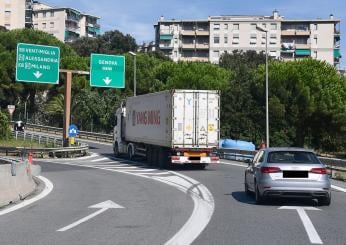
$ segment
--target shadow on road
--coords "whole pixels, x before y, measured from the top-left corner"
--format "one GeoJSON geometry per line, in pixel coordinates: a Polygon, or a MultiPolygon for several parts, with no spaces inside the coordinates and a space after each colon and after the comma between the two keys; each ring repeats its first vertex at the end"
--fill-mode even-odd
{"type": "MultiPolygon", "coordinates": [[[[293,198],[271,198],[266,200],[264,204],[261,205],[264,206],[318,206],[318,205],[317,201],[311,199],[293,198]]],[[[252,205],[257,205],[254,198],[254,194],[247,194],[243,191],[236,191],[238,192],[233,192],[230,194],[224,194],[227,195],[231,195],[236,201],[247,204],[252,205]]]]}

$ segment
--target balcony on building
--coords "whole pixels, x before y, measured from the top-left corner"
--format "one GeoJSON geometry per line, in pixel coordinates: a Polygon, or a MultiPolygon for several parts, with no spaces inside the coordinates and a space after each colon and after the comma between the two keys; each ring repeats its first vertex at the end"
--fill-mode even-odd
{"type": "Polygon", "coordinates": [[[296,49],[295,52],[295,56],[298,57],[310,57],[311,55],[311,50],[309,49],[296,49]]]}
{"type": "Polygon", "coordinates": [[[161,50],[166,49],[166,50],[169,49],[173,49],[173,47],[170,41],[169,42],[163,41],[162,40],[159,44],[159,47],[161,50]]]}
{"type": "Polygon", "coordinates": [[[196,35],[196,31],[194,30],[182,30],[181,33],[181,35],[186,36],[195,36],[196,35]]]}
{"type": "Polygon", "coordinates": [[[309,23],[304,23],[306,22],[300,23],[292,22],[288,22],[286,23],[282,23],[281,30],[281,35],[284,36],[310,36],[311,32],[309,23]]]}
{"type": "Polygon", "coordinates": [[[195,43],[182,43],[181,47],[184,49],[195,49],[196,47],[195,43]]]}
{"type": "Polygon", "coordinates": [[[334,57],[334,63],[336,64],[340,63],[340,59],[342,58],[340,51],[340,50],[339,48],[335,48],[333,53],[334,57]]]}
{"type": "Polygon", "coordinates": [[[80,19],[80,14],[81,16],[80,12],[77,11],[73,9],[66,9],[66,16],[65,18],[66,22],[73,22],[78,23],[80,19]]]}
{"type": "Polygon", "coordinates": [[[173,34],[160,34],[160,40],[169,40],[173,39],[173,34]]]}
{"type": "Polygon", "coordinates": [[[206,50],[204,49],[208,50],[209,48],[209,43],[205,42],[206,43],[196,43],[196,49],[197,49],[206,50]]]}

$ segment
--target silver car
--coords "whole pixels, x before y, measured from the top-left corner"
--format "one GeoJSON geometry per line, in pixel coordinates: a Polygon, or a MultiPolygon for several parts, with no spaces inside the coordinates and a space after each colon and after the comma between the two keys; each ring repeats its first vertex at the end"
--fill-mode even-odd
{"type": "Polygon", "coordinates": [[[247,194],[251,191],[255,193],[255,200],[258,205],[270,197],[293,197],[317,199],[320,205],[330,205],[331,201],[331,186],[326,167],[316,156],[313,151],[308,150],[301,148],[268,148],[259,150],[251,163],[250,161],[245,173],[245,191],[247,194]]]}

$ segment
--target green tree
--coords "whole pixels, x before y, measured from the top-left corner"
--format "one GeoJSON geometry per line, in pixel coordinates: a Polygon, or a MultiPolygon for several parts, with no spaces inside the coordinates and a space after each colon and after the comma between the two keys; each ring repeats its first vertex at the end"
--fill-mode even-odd
{"type": "Polygon", "coordinates": [[[6,114],[0,111],[0,139],[5,140],[9,139],[11,136],[11,131],[9,125],[9,120],[6,114]]]}
{"type": "MultiPolygon", "coordinates": [[[[270,101],[269,105],[270,125],[270,133],[275,137],[271,139],[273,145],[279,145],[283,143],[295,146],[306,146],[327,151],[345,149],[345,141],[346,109],[345,105],[346,97],[346,86],[345,79],[340,76],[334,67],[324,62],[311,59],[305,59],[300,61],[290,62],[284,62],[274,61],[270,63],[269,70],[269,91],[270,101]]],[[[254,87],[259,91],[264,91],[263,84],[265,77],[265,66],[260,66],[258,70],[256,83],[254,87]]],[[[256,98],[263,97],[263,93],[257,92],[256,98]]]]}
{"type": "Polygon", "coordinates": [[[221,136],[236,139],[241,139],[251,141],[259,144],[264,137],[265,133],[263,126],[265,122],[262,114],[264,103],[264,97],[254,97],[254,93],[258,93],[254,89],[254,79],[255,81],[257,67],[261,64],[265,63],[265,55],[262,53],[257,53],[254,51],[250,51],[244,52],[235,50],[233,53],[226,53],[221,56],[220,61],[220,66],[235,73],[233,79],[229,80],[228,85],[222,94],[221,125],[221,136]]]}

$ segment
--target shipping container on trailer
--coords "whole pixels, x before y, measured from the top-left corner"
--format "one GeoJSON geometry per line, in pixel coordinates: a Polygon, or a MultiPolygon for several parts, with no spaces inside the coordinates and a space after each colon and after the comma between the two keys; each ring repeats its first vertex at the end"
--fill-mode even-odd
{"type": "Polygon", "coordinates": [[[212,155],[212,150],[217,147],[219,143],[220,113],[220,95],[219,91],[213,90],[171,90],[148,94],[128,98],[123,106],[117,112],[117,124],[114,130],[114,150],[116,154],[126,153],[131,157],[138,155],[146,156],[150,160],[156,162],[160,165],[160,161],[171,163],[182,164],[188,163],[205,165],[214,162],[218,162],[218,158],[212,155]]]}

